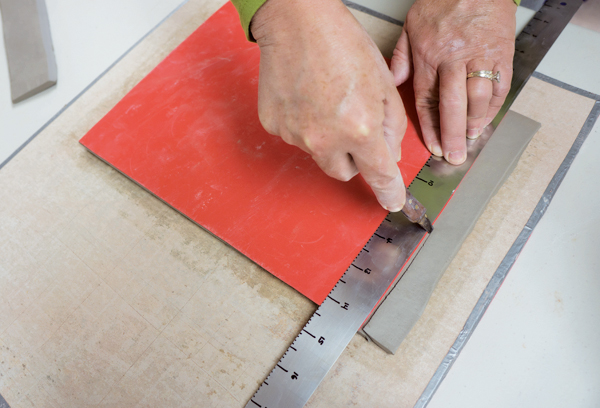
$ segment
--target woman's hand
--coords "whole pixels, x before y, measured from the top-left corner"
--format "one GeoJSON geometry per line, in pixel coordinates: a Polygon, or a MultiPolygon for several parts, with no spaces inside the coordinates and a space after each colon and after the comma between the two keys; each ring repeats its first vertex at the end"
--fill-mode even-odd
{"type": "Polygon", "coordinates": [[[359,23],[339,0],[269,0],[261,7],[252,20],[251,31],[261,50],[259,89],[259,116],[262,124],[269,133],[280,136],[285,141],[309,153],[323,171],[330,176],[346,182],[360,172],[365,180],[370,185],[382,206],[390,211],[399,211],[404,205],[405,189],[397,163],[400,159],[400,146],[407,124],[404,108],[392,75],[379,50],[359,23]]]}
{"type": "Polygon", "coordinates": [[[417,0],[408,13],[402,34],[395,49],[391,67],[397,85],[406,81],[413,73],[416,106],[425,143],[430,151],[437,156],[444,156],[451,164],[460,164],[466,160],[466,138],[477,138],[499,111],[510,89],[515,38],[515,20],[516,6],[512,0],[417,0]],[[466,78],[469,72],[484,70],[501,73],[501,81],[497,83],[485,78],[466,78]]]}

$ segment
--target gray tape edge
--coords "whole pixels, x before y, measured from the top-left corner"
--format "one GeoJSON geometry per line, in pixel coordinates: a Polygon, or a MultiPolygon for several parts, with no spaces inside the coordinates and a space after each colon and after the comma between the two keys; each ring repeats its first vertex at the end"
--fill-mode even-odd
{"type": "Polygon", "coordinates": [[[532,77],[536,78],[553,85],[558,87],[588,98],[593,99],[597,101],[600,100],[600,95],[581,89],[548,76],[541,73],[536,70],[532,75],[532,77]]]}
{"type": "Polygon", "coordinates": [[[144,35],[117,59],[105,70],[78,94],[45,123],[45,124],[30,137],[9,156],[4,161],[0,163],[0,170],[32,141],[37,136],[43,131],[58,117],[94,85],[109,71],[137,46],[184,5],[189,1],[185,0],[163,19],[156,24],[153,28],[144,35]]]}
{"type": "Polygon", "coordinates": [[[3,397],[0,394],[0,408],[10,408],[10,407],[3,397]]]}
{"type": "Polygon", "coordinates": [[[548,207],[580,149],[593,127],[600,114],[600,96],[585,91],[539,73],[534,73],[535,77],[558,86],[562,88],[584,96],[593,95],[596,101],[577,137],[562,163],[549,184],[525,226],[507,253],[482,294],[454,343],[441,363],[413,408],[425,408],[428,404],[471,336],[499,289],[537,224],[540,220],[548,207]]]}
{"type": "Polygon", "coordinates": [[[372,16],[391,23],[399,26],[403,26],[403,22],[387,15],[376,11],[348,0],[341,0],[348,8],[356,9],[355,10],[363,12],[372,16]]]}

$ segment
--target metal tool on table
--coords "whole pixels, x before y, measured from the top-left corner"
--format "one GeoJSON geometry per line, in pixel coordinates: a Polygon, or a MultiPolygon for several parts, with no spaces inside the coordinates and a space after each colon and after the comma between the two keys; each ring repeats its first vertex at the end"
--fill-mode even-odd
{"type": "MultiPolygon", "coordinates": [[[[298,408],[303,407],[348,344],[418,250],[431,226],[425,213],[424,204],[428,214],[434,221],[491,135],[487,132],[475,141],[467,141],[467,161],[459,166],[454,166],[432,155],[408,188],[407,205],[402,211],[406,216],[396,213],[390,213],[378,228],[321,305],[309,320],[258,390],[247,404],[245,408],[298,408]]],[[[510,92],[502,109],[494,121],[493,128],[498,124],[539,63],[581,4],[583,0],[550,0],[545,2],[528,25],[517,38],[515,57],[513,63],[514,71],[510,92]]]]}

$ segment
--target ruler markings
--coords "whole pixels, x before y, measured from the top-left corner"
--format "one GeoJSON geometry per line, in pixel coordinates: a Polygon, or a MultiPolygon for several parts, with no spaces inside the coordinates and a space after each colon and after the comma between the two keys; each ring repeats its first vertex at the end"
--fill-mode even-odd
{"type": "MultiPolygon", "coordinates": [[[[327,297],[335,302],[339,304],[340,302],[334,299],[330,296],[328,295],[327,297]]],[[[333,293],[333,292],[334,291],[330,292],[333,293]]]]}
{"type": "Polygon", "coordinates": [[[314,338],[316,337],[305,329],[302,330],[312,337],[314,338]]]}

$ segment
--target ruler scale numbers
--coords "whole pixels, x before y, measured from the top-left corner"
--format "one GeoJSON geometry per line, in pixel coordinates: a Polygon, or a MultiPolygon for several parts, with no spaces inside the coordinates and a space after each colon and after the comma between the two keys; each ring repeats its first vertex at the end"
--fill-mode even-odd
{"type": "MultiPolygon", "coordinates": [[[[408,221],[399,211],[387,216],[301,331],[246,406],[246,408],[302,408],[383,296],[428,235],[421,227],[408,221]]],[[[518,94],[545,54],[581,4],[583,0],[550,0],[545,2],[529,24],[517,38],[515,51],[513,79],[510,92],[503,107],[491,126],[475,141],[467,140],[467,161],[459,166],[454,166],[437,157],[431,156],[410,185],[408,190],[426,207],[429,220],[435,220],[476,158],[518,94]]]]}
{"type": "Polygon", "coordinates": [[[370,314],[381,296],[396,277],[402,265],[397,265],[404,259],[409,257],[414,249],[413,243],[418,244],[427,234],[420,226],[410,223],[402,214],[389,214],[379,227],[326,298],[301,331],[261,387],[246,406],[268,408],[284,407],[288,408],[301,407],[305,404],[348,344],[370,314]],[[405,245],[407,234],[411,237],[411,244],[405,245]]]}

